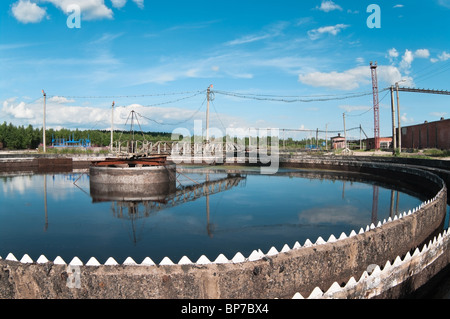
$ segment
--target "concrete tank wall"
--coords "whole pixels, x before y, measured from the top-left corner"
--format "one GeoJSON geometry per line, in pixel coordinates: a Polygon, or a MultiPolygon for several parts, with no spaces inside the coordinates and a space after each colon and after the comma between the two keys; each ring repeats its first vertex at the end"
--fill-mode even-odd
{"type": "Polygon", "coordinates": [[[302,163],[298,162],[284,165],[313,165],[330,169],[360,171],[384,174],[393,174],[408,181],[404,184],[425,190],[430,200],[408,213],[352,233],[333,236],[326,241],[321,238],[316,240],[263,252],[256,247],[250,256],[245,257],[238,253],[232,258],[219,255],[212,263],[203,256],[195,263],[183,258],[177,264],[166,258],[156,265],[149,258],[138,264],[129,258],[121,265],[111,258],[102,265],[94,259],[82,262],[76,257],[68,264],[60,259],[52,262],[44,260],[34,261],[25,256],[18,262],[13,255],[0,260],[0,298],[291,298],[297,296],[316,296],[332,288],[338,298],[374,298],[387,296],[397,298],[405,294],[404,283],[408,280],[408,289],[420,286],[424,278],[428,278],[447,265],[450,260],[448,245],[449,236],[447,231],[437,245],[427,244],[434,235],[441,233],[446,212],[447,187],[438,176],[418,169],[378,163],[352,162],[302,163]],[[416,272],[407,273],[413,259],[410,254],[418,249],[421,253],[414,254],[416,272]],[[368,276],[366,270],[377,264],[374,273],[390,280],[381,281],[381,277],[368,276]]]}
{"type": "Polygon", "coordinates": [[[112,167],[92,166],[89,168],[90,182],[90,191],[91,195],[95,201],[112,200],[154,200],[163,199],[168,195],[176,191],[176,165],[168,163],[167,165],[138,167],[112,167]]]}

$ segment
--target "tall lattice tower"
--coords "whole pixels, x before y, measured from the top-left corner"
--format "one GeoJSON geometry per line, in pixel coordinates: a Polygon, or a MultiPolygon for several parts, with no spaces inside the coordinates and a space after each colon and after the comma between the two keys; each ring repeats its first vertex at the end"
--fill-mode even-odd
{"type": "Polygon", "coordinates": [[[380,135],[379,114],[379,106],[378,91],[377,74],[376,70],[377,66],[377,62],[374,63],[370,62],[371,73],[372,77],[373,94],[374,116],[374,140],[375,148],[376,150],[380,149],[380,135]]]}

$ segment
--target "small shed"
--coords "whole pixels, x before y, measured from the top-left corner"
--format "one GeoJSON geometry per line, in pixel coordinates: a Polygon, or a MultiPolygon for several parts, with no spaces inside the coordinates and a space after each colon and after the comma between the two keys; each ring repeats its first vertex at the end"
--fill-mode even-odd
{"type": "Polygon", "coordinates": [[[343,149],[346,147],[346,143],[345,138],[340,135],[340,133],[338,133],[338,136],[332,137],[331,138],[332,148],[335,149],[343,149]]]}

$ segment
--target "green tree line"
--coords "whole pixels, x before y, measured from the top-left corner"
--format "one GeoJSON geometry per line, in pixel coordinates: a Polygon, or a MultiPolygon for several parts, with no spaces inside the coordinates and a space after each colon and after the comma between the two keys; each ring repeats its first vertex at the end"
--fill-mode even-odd
{"type": "MultiPolygon", "coordinates": [[[[15,126],[11,123],[4,122],[0,127],[0,147],[11,150],[34,149],[38,148],[43,142],[43,133],[42,128],[35,128],[31,125],[26,126],[15,126]]],[[[92,146],[104,147],[109,145],[111,133],[105,130],[73,130],[64,128],[57,130],[51,128],[46,130],[46,145],[51,147],[53,139],[72,139],[74,140],[89,139],[92,146]]],[[[115,141],[119,140],[124,141],[133,139],[136,140],[145,140],[154,142],[158,141],[171,139],[171,133],[157,132],[142,132],[120,131],[114,131],[113,136],[115,141]]]]}

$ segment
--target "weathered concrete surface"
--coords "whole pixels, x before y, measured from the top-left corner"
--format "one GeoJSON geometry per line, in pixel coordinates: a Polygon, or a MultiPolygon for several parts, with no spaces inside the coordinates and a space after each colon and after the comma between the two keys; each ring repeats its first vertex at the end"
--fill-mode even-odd
{"type": "MultiPolygon", "coordinates": [[[[366,173],[387,174],[401,180],[404,185],[420,191],[430,198],[437,195],[431,203],[425,205],[412,214],[376,227],[358,235],[328,243],[299,248],[271,256],[265,255],[262,259],[237,263],[145,266],[138,265],[96,266],[76,266],[78,286],[74,288],[72,268],[64,265],[56,265],[51,262],[44,264],[26,264],[15,261],[0,260],[0,298],[222,298],[291,298],[297,293],[308,297],[317,286],[324,292],[335,282],[342,285],[348,282],[351,277],[359,278],[371,264],[383,265],[388,261],[394,261],[398,256],[402,257],[425,243],[434,235],[442,231],[446,210],[447,188],[439,177],[424,171],[402,166],[368,163],[340,162],[333,163],[327,162],[305,164],[331,169],[358,171],[366,173]]],[[[418,271],[409,278],[409,282],[402,281],[397,285],[370,296],[398,298],[418,287],[445,266],[449,261],[449,249],[441,249],[439,254],[422,271],[418,271]]],[[[346,296],[350,298],[364,298],[366,292],[360,289],[346,296]]]]}
{"type": "Polygon", "coordinates": [[[176,164],[168,163],[163,166],[129,167],[109,167],[93,166],[89,168],[90,193],[93,198],[100,201],[109,200],[162,200],[168,195],[176,191],[176,164]]]}

